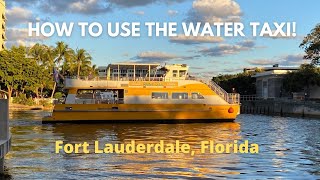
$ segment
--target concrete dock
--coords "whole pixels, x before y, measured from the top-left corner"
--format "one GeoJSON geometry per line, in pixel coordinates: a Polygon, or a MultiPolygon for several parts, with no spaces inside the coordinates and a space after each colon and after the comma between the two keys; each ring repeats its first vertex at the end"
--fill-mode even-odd
{"type": "Polygon", "coordinates": [[[11,145],[11,136],[9,128],[9,117],[8,110],[9,108],[7,99],[0,99],[0,174],[3,174],[4,172],[4,159],[5,155],[9,152],[11,145]]]}

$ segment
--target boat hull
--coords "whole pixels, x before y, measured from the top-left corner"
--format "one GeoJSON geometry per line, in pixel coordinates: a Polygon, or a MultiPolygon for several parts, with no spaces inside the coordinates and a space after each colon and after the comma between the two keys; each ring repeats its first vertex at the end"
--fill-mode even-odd
{"type": "Polygon", "coordinates": [[[117,105],[113,104],[95,104],[91,105],[85,104],[70,104],[68,105],[65,104],[61,105],[56,105],[52,115],[43,119],[43,122],[68,122],[81,121],[85,122],[90,121],[113,122],[150,122],[154,121],[169,122],[183,122],[181,121],[190,122],[202,122],[228,121],[232,121],[236,118],[240,111],[239,105],[221,105],[189,104],[165,105],[167,104],[159,105],[151,105],[153,104],[145,105],[121,104],[117,105]]]}

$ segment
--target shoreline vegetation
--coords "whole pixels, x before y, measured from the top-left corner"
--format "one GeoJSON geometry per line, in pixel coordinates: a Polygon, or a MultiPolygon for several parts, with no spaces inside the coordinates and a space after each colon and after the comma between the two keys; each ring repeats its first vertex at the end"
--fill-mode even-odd
{"type": "MultiPolygon", "coordinates": [[[[48,99],[58,99],[65,96],[66,94],[63,89],[63,83],[64,77],[76,77],[87,76],[94,77],[98,75],[98,71],[97,66],[92,64],[92,56],[84,49],[72,49],[64,42],[57,42],[55,47],[42,44],[36,44],[31,47],[20,46],[18,47],[14,46],[9,49],[6,49],[0,52],[0,98],[8,98],[10,103],[24,105],[32,107],[37,105],[41,105],[44,107],[50,107],[50,103],[48,103],[48,99]]],[[[23,106],[19,106],[20,108],[27,109],[23,106]]],[[[12,105],[12,107],[17,107],[16,105],[12,105]]]]}
{"type": "MultiPolygon", "coordinates": [[[[305,93],[309,94],[310,88],[314,86],[320,86],[320,68],[313,64],[302,64],[298,70],[290,72],[284,75],[283,80],[283,85],[281,90],[282,92],[282,98],[292,98],[292,93],[301,93],[305,94],[305,93]]],[[[248,71],[244,70],[244,72],[236,74],[231,74],[219,75],[211,79],[215,82],[220,86],[229,93],[235,90],[241,95],[252,95],[256,94],[256,84],[255,86],[256,81],[253,76],[257,73],[263,72],[263,69],[256,68],[256,71],[248,71]]]]}
{"type": "Polygon", "coordinates": [[[51,110],[53,109],[53,105],[51,106],[36,105],[28,106],[30,105],[17,104],[13,103],[9,103],[9,111],[22,111],[27,110],[25,111],[32,110],[51,110]]]}

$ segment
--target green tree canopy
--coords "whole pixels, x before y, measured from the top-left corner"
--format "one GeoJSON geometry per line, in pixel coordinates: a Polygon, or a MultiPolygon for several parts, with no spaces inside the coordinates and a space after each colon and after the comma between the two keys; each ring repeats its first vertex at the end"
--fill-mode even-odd
{"type": "Polygon", "coordinates": [[[28,68],[29,68],[33,65],[30,59],[26,58],[26,52],[25,47],[19,46],[21,47],[13,47],[9,50],[4,50],[0,52],[0,78],[1,82],[5,85],[8,91],[8,95],[9,99],[11,98],[13,90],[17,90],[18,88],[23,89],[24,89],[27,84],[30,83],[30,79],[27,78],[30,74],[31,73],[28,68]]]}
{"type": "Polygon", "coordinates": [[[320,63],[320,24],[319,24],[305,37],[300,45],[301,48],[303,48],[306,54],[303,58],[307,59],[311,60],[311,63],[317,65],[319,65],[320,63]]]}
{"type": "MultiPolygon", "coordinates": [[[[85,49],[79,49],[75,51],[63,42],[57,42],[55,47],[53,47],[41,44],[36,44],[29,48],[23,46],[15,47],[0,52],[0,80],[2,87],[3,85],[8,93],[9,98],[11,98],[13,92],[25,94],[31,91],[39,98],[40,94],[43,98],[43,90],[51,91],[56,89],[56,85],[53,80],[53,68],[58,67],[61,76],[66,75],[67,70],[73,76],[87,76],[90,74],[94,76],[97,75],[97,70],[96,65],[91,65],[92,57],[85,49]]],[[[55,91],[52,91],[52,97],[55,91]]]]}
{"type": "Polygon", "coordinates": [[[252,77],[253,73],[249,72],[242,72],[244,73],[235,74],[231,75],[231,74],[224,75],[220,75],[216,77],[212,77],[214,78],[212,80],[218,84],[225,90],[229,93],[233,92],[233,88],[237,93],[239,93],[242,95],[251,95],[256,93],[255,80],[256,79],[252,77]]]}
{"type": "Polygon", "coordinates": [[[283,86],[284,90],[290,93],[293,92],[309,91],[310,86],[314,86],[316,85],[320,86],[320,68],[317,68],[315,65],[311,64],[302,64],[299,70],[286,74],[283,81],[283,86]]]}
{"type": "Polygon", "coordinates": [[[71,60],[74,56],[74,50],[73,50],[65,43],[61,41],[60,41],[56,43],[56,46],[54,50],[54,54],[56,55],[55,60],[55,62],[57,65],[59,69],[61,64],[62,64],[62,74],[64,74],[68,67],[67,66],[68,63],[72,61],[71,60]]]}
{"type": "Polygon", "coordinates": [[[90,54],[85,50],[84,49],[80,49],[76,51],[76,57],[75,61],[77,65],[77,75],[79,78],[80,74],[80,70],[84,71],[88,74],[91,70],[91,62],[92,58],[90,54]]]}

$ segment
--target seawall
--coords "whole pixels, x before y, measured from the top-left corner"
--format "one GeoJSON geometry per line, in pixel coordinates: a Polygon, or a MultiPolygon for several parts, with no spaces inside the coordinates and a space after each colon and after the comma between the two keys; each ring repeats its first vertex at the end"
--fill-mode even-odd
{"type": "Polygon", "coordinates": [[[300,117],[315,118],[319,118],[320,120],[320,103],[318,103],[310,101],[304,101],[282,100],[252,100],[250,101],[242,101],[241,104],[241,113],[244,114],[259,114],[275,116],[285,116],[300,117]]]}

